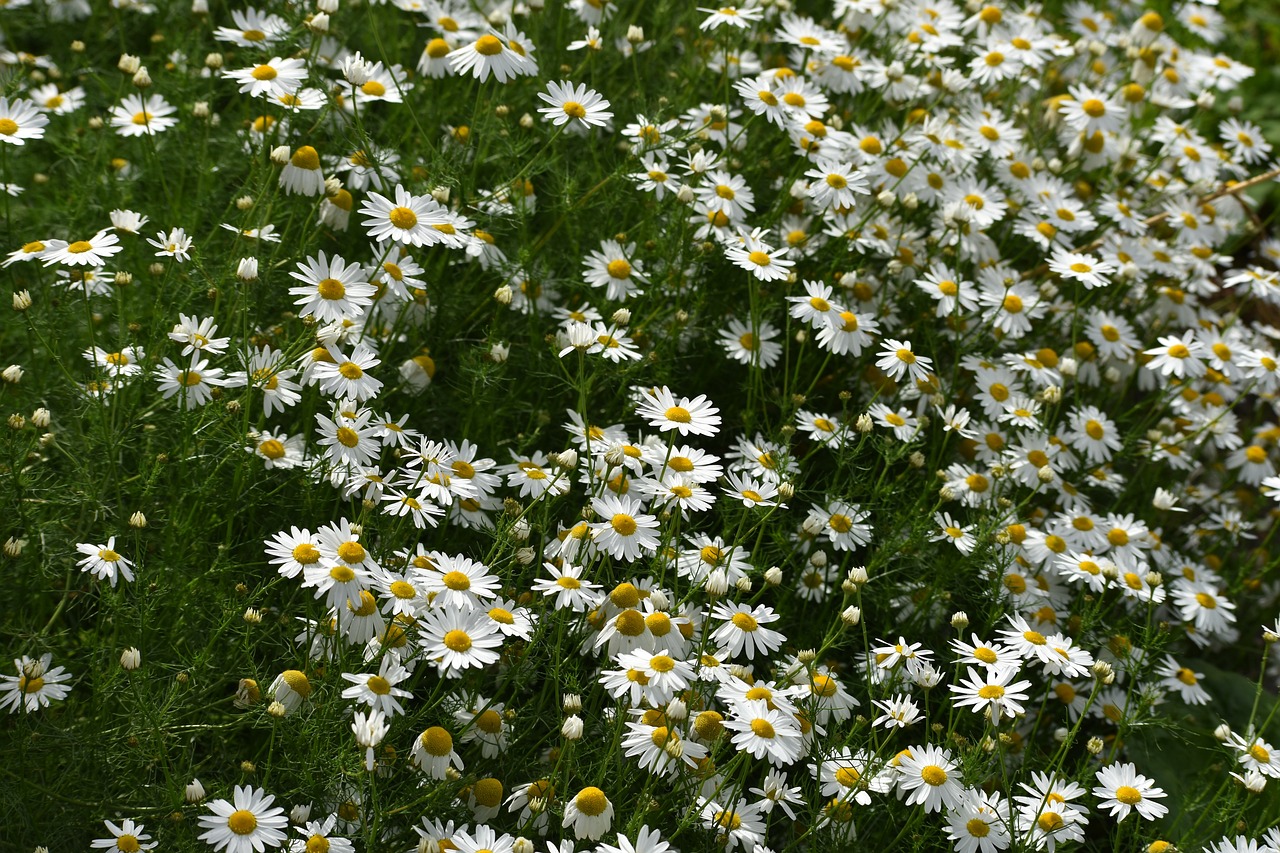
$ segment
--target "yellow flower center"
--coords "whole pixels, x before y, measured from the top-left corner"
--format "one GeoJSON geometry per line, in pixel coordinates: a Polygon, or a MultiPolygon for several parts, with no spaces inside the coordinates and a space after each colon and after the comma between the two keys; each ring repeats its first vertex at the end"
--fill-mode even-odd
{"type": "Polygon", "coordinates": [[[607,267],[607,271],[610,277],[621,280],[629,278],[631,274],[632,268],[628,261],[624,259],[617,259],[608,263],[607,267]]]}
{"type": "Polygon", "coordinates": [[[233,812],[228,818],[227,826],[235,834],[243,836],[252,834],[256,830],[258,822],[256,816],[252,811],[241,809],[233,812]]]}
{"type": "Polygon", "coordinates": [[[372,692],[377,695],[389,695],[391,691],[392,687],[391,683],[385,678],[379,675],[373,675],[367,681],[367,685],[372,692]]]}
{"type": "Polygon", "coordinates": [[[136,113],[131,117],[131,122],[136,125],[142,126],[147,124],[153,116],[152,114],[144,110],[136,113]]]}
{"type": "Polygon", "coordinates": [[[675,666],[675,660],[668,655],[660,654],[652,657],[650,661],[650,668],[657,672],[669,672],[673,670],[675,666]]]}
{"type": "Polygon", "coordinates": [[[563,112],[571,118],[583,119],[587,112],[581,103],[574,101],[566,101],[562,106],[563,112]]]}
{"type": "Polygon", "coordinates": [[[771,265],[771,259],[769,255],[762,251],[757,250],[749,253],[748,258],[754,265],[765,267],[771,265]]]}
{"type": "Polygon", "coordinates": [[[455,629],[447,632],[443,638],[444,645],[449,649],[455,652],[462,653],[466,652],[471,648],[472,642],[469,636],[465,631],[455,629]]]}
{"type": "Polygon", "coordinates": [[[967,832],[971,837],[980,838],[986,837],[990,832],[990,825],[985,821],[979,818],[973,818],[968,820],[965,826],[967,832]]]}
{"type": "Polygon", "coordinates": [[[389,220],[393,226],[400,229],[407,230],[414,228],[418,222],[418,217],[414,211],[406,207],[396,207],[391,210],[389,214],[389,220]]]}
{"type": "Polygon", "coordinates": [[[736,627],[745,632],[753,632],[757,630],[758,626],[758,621],[750,614],[743,612],[737,612],[732,616],[731,621],[736,627]]]}
{"type": "Polygon", "coordinates": [[[464,591],[469,589],[471,585],[470,579],[465,573],[455,570],[444,574],[442,580],[445,586],[451,590],[458,591],[464,591]]]}
{"type": "Polygon", "coordinates": [[[13,119],[5,117],[7,118],[0,118],[0,135],[10,136],[15,134],[19,128],[18,124],[13,119]]]}
{"type": "Polygon", "coordinates": [[[503,47],[501,41],[497,38],[491,35],[484,35],[477,40],[474,46],[476,51],[484,56],[495,56],[502,52],[503,47]]]}
{"type": "Polygon", "coordinates": [[[305,853],[328,853],[330,846],[330,841],[322,835],[316,834],[309,837],[305,846],[305,853]]]}
{"type": "Polygon", "coordinates": [[[761,718],[757,718],[752,721],[750,726],[751,730],[756,736],[767,739],[773,739],[776,735],[775,729],[768,720],[761,718]]]}
{"type": "Polygon", "coordinates": [[[989,700],[1002,698],[1005,693],[1004,688],[998,685],[985,685],[977,691],[980,698],[989,700]]]}
{"type": "Polygon", "coordinates": [[[921,769],[920,774],[923,781],[931,786],[936,787],[944,784],[948,778],[946,771],[942,768],[935,765],[927,765],[921,769]]]}
{"type": "Polygon", "coordinates": [[[604,812],[608,806],[608,801],[603,791],[595,787],[586,787],[579,792],[575,799],[575,803],[579,811],[588,816],[593,817],[598,816],[604,812]]]}
{"type": "Polygon", "coordinates": [[[359,441],[359,436],[356,431],[348,427],[340,427],[336,433],[336,437],[339,443],[346,447],[351,448],[356,447],[359,441]]]}
{"type": "Polygon", "coordinates": [[[251,71],[251,76],[255,79],[261,81],[269,81],[275,79],[278,75],[277,69],[268,64],[264,64],[256,67],[251,71]]]}
{"type": "Polygon", "coordinates": [[[1121,785],[1116,791],[1116,799],[1120,802],[1129,805],[1134,805],[1142,800],[1142,793],[1134,787],[1121,785]]]}
{"type": "Polygon", "coordinates": [[[258,451],[265,457],[272,460],[283,458],[285,455],[285,447],[281,441],[274,439],[267,439],[259,444],[258,451]]]}
{"type": "Polygon", "coordinates": [[[375,80],[369,80],[361,86],[361,90],[364,94],[375,97],[380,97],[386,94],[386,89],[384,85],[375,80]]]}
{"type": "Polygon", "coordinates": [[[618,534],[622,536],[631,536],[637,531],[637,523],[633,517],[624,513],[618,513],[613,516],[610,522],[612,529],[618,534]]]}
{"type": "Polygon", "coordinates": [[[453,750],[453,741],[451,735],[443,727],[433,726],[424,731],[420,737],[420,742],[424,750],[432,756],[441,757],[449,755],[453,750]]]}

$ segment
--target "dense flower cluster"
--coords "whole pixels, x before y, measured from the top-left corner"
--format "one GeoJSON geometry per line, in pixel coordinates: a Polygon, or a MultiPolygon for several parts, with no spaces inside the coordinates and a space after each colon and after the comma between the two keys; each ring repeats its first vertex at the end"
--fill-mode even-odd
{"type": "MultiPolygon", "coordinates": [[[[1260,128],[1223,106],[1253,71],[1217,48],[1226,24],[1211,2],[1178,2],[1169,16],[1130,2],[1102,6],[866,0],[670,9],[671,30],[639,1],[271,3],[222,12],[197,1],[186,51],[119,57],[120,85],[101,83],[80,41],[63,60],[6,47],[0,61],[19,81],[0,102],[0,129],[8,203],[37,207],[59,157],[90,158],[77,134],[126,153],[94,172],[95,202],[58,219],[8,220],[15,245],[3,262],[30,354],[3,374],[14,398],[43,406],[8,423],[27,442],[7,463],[18,497],[6,552],[63,597],[14,633],[14,674],[0,676],[0,705],[38,730],[60,707],[91,708],[112,682],[75,676],[96,667],[60,619],[167,654],[184,690],[200,666],[221,693],[189,700],[190,759],[224,796],[214,799],[170,770],[146,787],[155,819],[134,798],[102,805],[99,850],[157,848],[145,827],[184,797],[193,819],[154,831],[177,849],[532,853],[838,849],[861,842],[973,851],[1095,849],[1280,851],[1272,794],[1280,775],[1273,702],[1279,473],[1280,241],[1262,234],[1247,191],[1280,175],[1260,128]],[[208,650],[119,629],[152,593],[190,608],[198,584],[220,572],[252,606],[211,630],[208,650]],[[27,466],[85,484],[92,464],[112,469],[91,510],[60,526],[33,524],[27,466]],[[1170,775],[1159,731],[1195,729],[1211,798],[1170,775]],[[183,145],[232,152],[214,178],[170,163],[183,145]],[[193,734],[200,727],[238,740],[240,768],[193,734]],[[1215,655],[1245,662],[1247,707],[1226,700],[1245,678],[1209,665],[1215,655]],[[174,536],[157,531],[124,497],[146,496],[174,536]],[[165,449],[135,463],[134,444],[158,434],[165,449]],[[104,461],[70,451],[77,439],[111,451],[104,461]],[[197,187],[204,215],[169,203],[197,187]]],[[[0,3],[33,38],[50,21],[102,25],[87,0],[0,3]]],[[[112,0],[112,14],[131,25],[178,12],[136,0],[112,0]]],[[[131,646],[119,660],[132,691],[148,690],[142,653],[131,646]]]]}

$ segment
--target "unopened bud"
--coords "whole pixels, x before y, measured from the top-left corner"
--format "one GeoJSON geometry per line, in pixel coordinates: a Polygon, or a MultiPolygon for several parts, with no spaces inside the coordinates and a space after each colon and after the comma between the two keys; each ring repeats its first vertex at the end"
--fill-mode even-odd
{"type": "Polygon", "coordinates": [[[140,667],[141,661],[140,651],[135,647],[129,647],[124,650],[121,656],[120,661],[121,667],[128,671],[132,671],[136,670],[140,667]]]}
{"type": "Polygon", "coordinates": [[[577,740],[582,737],[584,726],[582,719],[575,714],[566,718],[562,724],[561,733],[564,738],[571,741],[577,740]]]}
{"type": "Polygon", "coordinates": [[[285,705],[278,701],[272,701],[266,710],[268,714],[276,718],[283,718],[287,715],[288,711],[285,705]]]}
{"type": "Polygon", "coordinates": [[[270,161],[275,165],[283,167],[289,163],[291,158],[291,149],[286,145],[274,147],[270,153],[270,161]]]}
{"type": "Polygon", "coordinates": [[[864,413],[859,415],[855,421],[855,430],[860,433],[869,433],[873,430],[874,426],[872,418],[868,414],[864,413]]]}
{"type": "Polygon", "coordinates": [[[629,325],[631,321],[631,310],[624,308],[620,308],[614,312],[611,318],[612,323],[618,327],[624,327],[629,325]]]}
{"type": "Polygon", "coordinates": [[[1037,478],[1044,483],[1049,483],[1053,481],[1055,477],[1055,473],[1053,469],[1050,465],[1045,465],[1037,469],[1037,478]]]}
{"type": "Polygon", "coordinates": [[[782,570],[776,566],[771,566],[764,572],[764,582],[770,586],[777,586],[782,583],[782,570]]]}
{"type": "Polygon", "coordinates": [[[1107,661],[1096,661],[1092,668],[1093,675],[1103,684],[1107,685],[1111,684],[1115,679],[1115,675],[1113,667],[1107,661]]]}
{"type": "Polygon", "coordinates": [[[536,558],[537,554],[535,549],[528,547],[524,547],[517,550],[515,556],[517,561],[523,566],[527,566],[532,564],[536,558]]]}
{"type": "Polygon", "coordinates": [[[260,610],[256,608],[251,607],[246,609],[243,615],[243,620],[250,625],[257,625],[261,623],[263,618],[260,610]]]}
{"type": "Polygon", "coordinates": [[[1089,739],[1086,745],[1086,749],[1090,754],[1095,756],[1101,753],[1104,746],[1104,742],[1100,737],[1094,736],[1089,739]]]}
{"type": "Polygon", "coordinates": [[[642,44],[645,40],[645,35],[642,27],[635,25],[629,25],[626,35],[626,40],[633,45],[642,44]]]}
{"type": "Polygon", "coordinates": [[[566,713],[574,714],[582,710],[582,702],[580,694],[572,693],[567,693],[563,695],[562,706],[566,713]]]}
{"type": "Polygon", "coordinates": [[[495,290],[493,297],[499,304],[506,305],[512,304],[513,294],[512,288],[508,285],[503,285],[495,290]]]}
{"type": "Polygon", "coordinates": [[[958,631],[964,631],[970,623],[966,612],[962,611],[958,611],[952,615],[950,622],[951,627],[958,631]]]}
{"type": "Polygon", "coordinates": [[[241,280],[247,282],[257,281],[259,274],[258,258],[246,257],[239,260],[237,268],[237,277],[241,280]]]}
{"type": "Polygon", "coordinates": [[[142,529],[147,527],[148,523],[148,519],[142,511],[135,511],[130,517],[128,522],[129,526],[135,529],[142,529]]]}
{"type": "Polygon", "coordinates": [[[152,84],[152,80],[145,66],[141,66],[134,74],[132,79],[132,83],[136,88],[141,89],[149,88],[152,84]]]}
{"type": "Polygon", "coordinates": [[[217,70],[222,68],[224,61],[223,53],[213,52],[206,55],[204,62],[204,66],[212,70],[217,70]]]}
{"type": "Polygon", "coordinates": [[[31,417],[31,421],[34,426],[41,429],[47,428],[50,424],[51,418],[50,412],[47,408],[41,407],[35,410],[31,417]]]}
{"type": "Polygon", "coordinates": [[[1213,735],[1219,742],[1225,742],[1231,737],[1232,733],[1231,727],[1226,723],[1221,723],[1213,730],[1213,735]]]}
{"type": "Polygon", "coordinates": [[[18,312],[23,312],[30,308],[32,304],[32,298],[28,290],[20,290],[13,293],[12,301],[13,309],[18,312]]]}
{"type": "Polygon", "coordinates": [[[855,606],[850,606],[841,611],[841,619],[844,624],[850,627],[857,626],[861,620],[861,609],[855,606]]]}
{"type": "Polygon", "coordinates": [[[313,32],[319,34],[328,33],[330,20],[329,15],[323,12],[319,12],[311,17],[307,24],[308,28],[313,32]]]}
{"type": "Polygon", "coordinates": [[[195,778],[185,786],[184,797],[186,802],[192,804],[200,802],[205,798],[206,794],[205,790],[199,779],[195,778]]]}
{"type": "Polygon", "coordinates": [[[126,53],[122,54],[117,64],[117,68],[123,73],[131,75],[135,74],[141,66],[139,58],[126,53]]]}
{"type": "Polygon", "coordinates": [[[19,365],[13,364],[6,367],[0,374],[0,379],[9,384],[16,384],[20,382],[24,374],[24,369],[19,365]]]}

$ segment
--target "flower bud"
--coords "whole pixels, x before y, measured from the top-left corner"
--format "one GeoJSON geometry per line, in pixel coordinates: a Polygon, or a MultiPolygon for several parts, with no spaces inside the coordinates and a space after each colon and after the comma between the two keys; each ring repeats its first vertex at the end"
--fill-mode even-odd
{"type": "Polygon", "coordinates": [[[5,368],[0,374],[0,379],[9,384],[16,384],[20,382],[24,374],[24,370],[20,365],[12,364],[5,368]]]}
{"type": "Polygon", "coordinates": [[[533,841],[523,836],[518,836],[514,841],[512,847],[512,853],[536,853],[536,847],[533,841]]]}
{"type": "Polygon", "coordinates": [[[577,452],[571,448],[560,452],[551,454],[550,460],[559,467],[568,470],[576,469],[579,459],[577,452]]]}
{"type": "Polygon", "coordinates": [[[503,285],[495,290],[493,297],[499,304],[506,305],[512,304],[513,294],[512,288],[508,285],[503,285]]]}
{"type": "Polygon", "coordinates": [[[28,290],[20,290],[13,293],[12,301],[13,309],[18,312],[23,312],[32,306],[32,299],[28,290]]]}
{"type": "Polygon", "coordinates": [[[322,12],[331,15],[339,10],[339,0],[317,0],[316,5],[317,9],[322,12]]]}
{"type": "Polygon", "coordinates": [[[966,611],[958,611],[952,615],[950,622],[951,627],[956,630],[962,632],[967,628],[970,623],[966,611]]]}
{"type": "Polygon", "coordinates": [[[645,41],[645,35],[642,27],[635,25],[629,25],[626,35],[626,40],[633,45],[639,45],[645,41]]]}
{"type": "Polygon", "coordinates": [[[205,798],[206,794],[205,789],[197,777],[185,786],[184,797],[186,802],[192,804],[200,802],[205,798]]]}
{"type": "Polygon", "coordinates": [[[126,53],[122,54],[117,64],[117,68],[123,73],[131,75],[135,74],[141,66],[139,58],[126,53]]]}
{"type": "Polygon", "coordinates": [[[575,714],[582,710],[582,704],[581,695],[574,693],[567,693],[563,695],[562,706],[566,713],[575,714]]]}
{"type": "Polygon", "coordinates": [[[509,345],[497,342],[491,345],[489,353],[489,358],[494,362],[498,364],[505,363],[509,357],[510,349],[509,345]]]}
{"type": "Polygon", "coordinates": [[[328,32],[330,19],[328,14],[320,12],[311,17],[306,26],[313,32],[319,34],[323,34],[328,32]]]}
{"type": "Polygon", "coordinates": [[[618,327],[624,327],[630,324],[631,318],[631,313],[629,309],[624,308],[620,308],[612,315],[611,320],[614,325],[618,327]]]}
{"type": "Polygon", "coordinates": [[[270,161],[275,165],[283,167],[289,163],[291,158],[291,149],[286,145],[274,147],[270,153],[270,161]]]}
{"type": "Polygon", "coordinates": [[[862,566],[857,566],[850,569],[848,573],[848,580],[859,587],[866,584],[869,578],[866,568],[862,566]]]}
{"type": "Polygon", "coordinates": [[[129,526],[135,529],[142,529],[147,527],[148,521],[146,515],[141,511],[135,511],[130,517],[128,522],[129,526]]]}
{"type": "Polygon", "coordinates": [[[1113,667],[1107,661],[1096,661],[1092,668],[1093,675],[1103,684],[1108,685],[1115,681],[1115,675],[1113,667]]]}
{"type": "Polygon", "coordinates": [[[284,704],[277,700],[274,700],[268,705],[267,712],[270,716],[281,719],[287,716],[288,710],[284,704]]]}
{"type": "Polygon", "coordinates": [[[141,89],[149,88],[152,84],[152,80],[146,67],[142,66],[133,74],[132,83],[136,88],[141,89]]]}
{"type": "Polygon", "coordinates": [[[859,415],[855,421],[855,430],[860,433],[869,433],[874,429],[874,424],[872,419],[868,414],[864,413],[859,415]]]}
{"type": "Polygon", "coordinates": [[[1219,742],[1225,742],[1231,737],[1232,731],[1230,727],[1227,723],[1221,723],[1213,730],[1213,735],[1219,742]]]}
{"type": "Polygon", "coordinates": [[[257,281],[259,274],[258,258],[246,257],[239,260],[236,273],[238,278],[243,281],[248,282],[257,281]]]}
{"type": "Polygon", "coordinates": [[[528,547],[524,547],[517,550],[515,556],[517,561],[523,566],[531,565],[537,557],[537,553],[535,549],[528,547]]]}
{"type": "Polygon", "coordinates": [[[855,606],[850,606],[841,611],[841,619],[844,624],[849,627],[855,627],[861,622],[861,609],[855,606]]]}
{"type": "Polygon", "coordinates": [[[290,811],[290,821],[296,825],[305,825],[310,817],[312,807],[310,803],[295,805],[290,811]]]}
{"type": "Polygon", "coordinates": [[[1104,746],[1104,742],[1100,737],[1094,736],[1089,739],[1086,745],[1086,749],[1090,754],[1095,756],[1101,753],[1104,746]]]}
{"type": "Polygon", "coordinates": [[[50,424],[51,416],[48,408],[40,407],[35,410],[31,417],[31,421],[34,426],[41,429],[47,428],[50,424]]]}
{"type": "Polygon", "coordinates": [[[764,573],[764,581],[769,586],[775,587],[781,585],[783,578],[783,574],[781,568],[777,566],[772,566],[764,573]]]}
{"type": "Polygon", "coordinates": [[[255,607],[249,607],[244,612],[244,621],[252,625],[262,625],[262,611],[255,607]]]}
{"type": "Polygon", "coordinates": [[[561,733],[564,738],[571,741],[577,740],[582,737],[584,726],[582,719],[575,714],[566,718],[562,724],[561,733]]]}
{"type": "Polygon", "coordinates": [[[124,650],[121,656],[120,661],[122,668],[128,671],[132,671],[136,670],[140,667],[141,661],[140,651],[135,647],[129,647],[124,650]]]}

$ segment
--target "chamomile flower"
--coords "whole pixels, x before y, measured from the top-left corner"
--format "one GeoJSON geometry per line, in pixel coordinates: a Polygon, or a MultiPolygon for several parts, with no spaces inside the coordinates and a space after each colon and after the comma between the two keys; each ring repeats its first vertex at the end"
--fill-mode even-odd
{"type": "Polygon", "coordinates": [[[643,554],[653,553],[658,547],[657,529],[659,525],[656,517],[642,512],[643,505],[634,498],[609,494],[591,501],[595,514],[605,520],[591,524],[591,528],[596,531],[594,539],[596,547],[617,559],[632,563],[643,554]]]}
{"type": "Polygon", "coordinates": [[[342,673],[342,678],[353,685],[343,690],[342,697],[366,705],[390,717],[404,713],[404,709],[396,699],[412,697],[411,692],[396,686],[410,675],[409,671],[392,655],[383,656],[378,673],[342,673]]]}
{"type": "Polygon", "coordinates": [[[785,639],[784,635],[764,626],[777,621],[780,617],[767,605],[751,606],[721,602],[712,607],[711,617],[721,623],[712,633],[711,638],[730,658],[743,654],[750,659],[770,653],[779,648],[785,639]]]}
{"type": "Polygon", "coordinates": [[[547,84],[547,92],[539,92],[538,97],[550,106],[538,109],[553,125],[559,127],[575,119],[585,128],[606,126],[614,114],[608,111],[610,103],[594,91],[581,84],[575,85],[567,81],[552,81],[547,84]]]}
{"type": "Polygon", "coordinates": [[[1105,286],[1111,282],[1108,277],[1116,272],[1116,265],[1089,254],[1058,249],[1050,258],[1048,264],[1050,270],[1065,278],[1082,282],[1088,290],[1105,286]]]}
{"type": "Polygon", "coordinates": [[[178,120],[172,116],[178,110],[159,95],[131,94],[111,110],[111,123],[119,135],[128,138],[160,133],[176,125],[178,120]]]}
{"type": "Polygon", "coordinates": [[[787,248],[774,249],[763,241],[764,233],[760,228],[748,233],[742,233],[737,241],[726,246],[724,250],[727,258],[738,267],[750,272],[760,281],[777,281],[788,277],[795,262],[782,257],[791,250],[787,248]]]}
{"type": "Polygon", "coordinates": [[[940,811],[944,805],[948,808],[954,808],[959,804],[963,790],[960,780],[959,771],[947,750],[934,746],[911,746],[904,755],[899,755],[898,770],[898,785],[907,795],[907,805],[923,805],[926,812],[940,811]]]}
{"type": "Polygon", "coordinates": [[[0,97],[0,142],[18,146],[25,145],[26,141],[42,138],[49,119],[34,103],[27,99],[17,98],[11,101],[6,97],[0,97]]]}
{"type": "Polygon", "coordinates": [[[420,643],[427,660],[435,663],[441,676],[448,678],[460,677],[467,668],[490,666],[498,660],[502,637],[491,620],[482,612],[467,612],[447,608],[430,610],[422,619],[420,643]]]}
{"type": "Polygon", "coordinates": [[[48,707],[52,701],[61,701],[70,693],[70,686],[66,683],[72,676],[62,667],[50,668],[53,656],[46,652],[38,660],[25,656],[13,660],[17,676],[0,675],[0,709],[8,708],[12,713],[33,713],[42,708],[48,707]]]}
{"type": "Polygon", "coordinates": [[[87,240],[77,240],[65,243],[51,244],[39,255],[40,259],[46,267],[55,265],[100,267],[109,258],[123,250],[118,237],[108,228],[98,232],[87,240]]]}
{"type": "Polygon", "coordinates": [[[238,83],[240,93],[256,98],[264,95],[272,97],[283,94],[293,94],[307,77],[305,61],[296,58],[284,59],[278,56],[252,67],[225,71],[223,76],[238,83]]]}
{"type": "Polygon", "coordinates": [[[905,377],[914,382],[924,382],[928,377],[932,364],[932,359],[914,353],[910,340],[885,339],[875,366],[897,382],[905,377]]]}
{"type": "Polygon", "coordinates": [[[447,54],[446,58],[454,73],[461,75],[470,74],[483,83],[492,74],[501,84],[518,76],[535,73],[536,67],[522,54],[503,40],[495,31],[478,36],[473,42],[455,48],[447,54]]]}
{"type": "Polygon", "coordinates": [[[765,700],[749,700],[738,705],[723,724],[726,729],[734,733],[732,741],[735,746],[756,758],[765,758],[774,766],[791,764],[798,759],[802,752],[801,734],[799,726],[794,717],[771,707],[765,700]]]}
{"type": "Polygon", "coordinates": [[[689,435],[713,436],[718,433],[721,420],[718,409],[703,394],[694,398],[682,397],[677,399],[666,385],[649,391],[640,402],[637,413],[661,432],[678,431],[681,436],[689,435]]]}
{"type": "Polygon", "coordinates": [[[144,832],[146,826],[134,822],[132,819],[124,819],[119,826],[109,820],[102,821],[113,837],[105,839],[96,839],[90,842],[91,849],[115,850],[121,853],[137,853],[141,851],[150,850],[158,846],[158,842],[151,840],[151,836],[144,832]]]}
{"type": "Polygon", "coordinates": [[[199,817],[199,826],[206,831],[199,837],[217,851],[228,853],[259,853],[266,847],[279,847],[287,839],[286,828],[289,820],[283,808],[273,805],[275,797],[248,785],[235,787],[232,800],[219,799],[208,803],[207,808],[214,814],[199,817]]]}
{"type": "Polygon", "coordinates": [[[390,241],[416,246],[431,246],[445,241],[445,232],[454,228],[445,209],[430,196],[419,196],[412,194],[397,184],[394,193],[394,201],[376,192],[371,192],[359,210],[371,239],[379,242],[390,241]]]}
{"type": "Polygon", "coordinates": [[[315,316],[319,322],[334,322],[361,316],[371,304],[376,288],[367,282],[364,266],[354,263],[348,263],[336,255],[330,259],[322,250],[317,256],[308,257],[306,261],[297,263],[298,272],[291,272],[290,276],[303,284],[289,288],[290,295],[297,297],[294,304],[299,306],[299,316],[315,316]]]}
{"type": "Polygon", "coordinates": [[[989,710],[992,722],[998,724],[1002,715],[1018,717],[1026,712],[1021,702],[1028,700],[1028,694],[1024,691],[1031,686],[1031,682],[1025,680],[1012,682],[1018,671],[1013,668],[987,667],[982,675],[974,667],[969,667],[967,679],[948,687],[955,696],[952,703],[955,707],[972,707],[975,712],[989,710]]]}
{"type": "Polygon", "coordinates": [[[1169,812],[1167,807],[1154,801],[1165,797],[1166,793],[1149,778],[1137,773],[1134,763],[1105,766],[1095,774],[1099,784],[1093,788],[1092,794],[1099,799],[1099,808],[1112,814],[1119,823],[1135,811],[1145,820],[1157,820],[1169,812]]]}
{"type": "Polygon", "coordinates": [[[609,830],[614,816],[614,806],[601,789],[593,786],[589,786],[580,790],[565,806],[564,815],[562,824],[565,829],[572,829],[576,838],[597,840],[609,830]]]}

